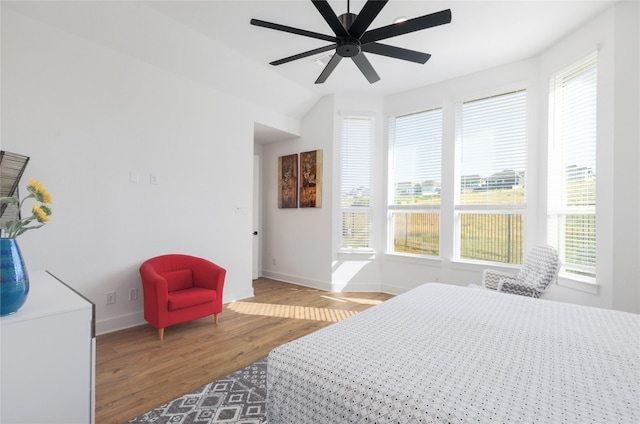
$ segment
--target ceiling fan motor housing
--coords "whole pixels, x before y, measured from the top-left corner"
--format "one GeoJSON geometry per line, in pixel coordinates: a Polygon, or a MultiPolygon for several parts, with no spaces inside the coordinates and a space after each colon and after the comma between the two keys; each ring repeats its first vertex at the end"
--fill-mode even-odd
{"type": "MultiPolygon", "coordinates": [[[[360,41],[356,38],[352,37],[338,37],[336,48],[336,53],[342,57],[353,57],[357,55],[361,52],[361,45],[360,41]]],[[[348,31],[350,27],[357,17],[357,15],[352,13],[346,13],[339,16],[339,19],[343,27],[348,31]]]]}
{"type": "Polygon", "coordinates": [[[361,52],[361,45],[359,40],[355,38],[349,37],[339,38],[337,42],[336,53],[342,57],[353,57],[357,55],[361,52]]]}

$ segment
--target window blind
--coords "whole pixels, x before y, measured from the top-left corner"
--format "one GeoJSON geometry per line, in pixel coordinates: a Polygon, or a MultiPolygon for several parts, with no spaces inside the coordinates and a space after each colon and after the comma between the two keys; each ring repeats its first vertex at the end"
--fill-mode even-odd
{"type": "Polygon", "coordinates": [[[440,204],[441,172],[442,118],[442,108],[391,118],[390,148],[389,150],[391,167],[390,178],[394,195],[389,197],[391,204],[399,205],[404,204],[440,204]]]}
{"type": "Polygon", "coordinates": [[[597,51],[578,62],[558,72],[550,78],[549,135],[548,239],[550,243],[556,246],[561,256],[565,271],[589,277],[595,277],[596,253],[596,230],[595,223],[596,199],[597,78],[597,51]]]}
{"type": "Polygon", "coordinates": [[[365,117],[347,117],[342,120],[341,143],[341,177],[340,184],[341,188],[342,248],[372,248],[371,238],[373,186],[371,168],[372,164],[373,118],[365,117]]]}
{"type": "Polygon", "coordinates": [[[430,110],[390,118],[389,151],[389,184],[390,190],[388,212],[388,227],[389,241],[387,250],[393,253],[427,256],[439,256],[441,185],[442,107],[430,110]]]}
{"type": "Polygon", "coordinates": [[[511,190],[517,187],[523,188],[525,184],[527,130],[526,90],[513,92],[475,100],[464,102],[458,115],[458,135],[460,142],[460,158],[459,167],[460,195],[458,203],[462,205],[479,204],[487,205],[508,204],[525,204],[524,189],[517,193],[513,192],[507,195],[502,190],[511,190]]]}
{"type": "Polygon", "coordinates": [[[491,262],[522,263],[524,240],[525,182],[527,143],[527,90],[518,90],[489,97],[471,100],[459,105],[457,116],[457,152],[458,158],[456,170],[458,185],[455,204],[456,216],[455,227],[458,239],[456,254],[460,259],[482,260],[491,262]]]}

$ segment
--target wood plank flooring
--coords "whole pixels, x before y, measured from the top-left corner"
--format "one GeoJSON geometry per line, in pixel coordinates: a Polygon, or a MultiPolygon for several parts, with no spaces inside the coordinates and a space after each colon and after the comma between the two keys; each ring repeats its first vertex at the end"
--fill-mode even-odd
{"type": "Polygon", "coordinates": [[[116,332],[98,336],[96,352],[96,424],[122,424],[130,419],[232,372],[268,355],[271,349],[324,327],[392,297],[381,293],[331,293],[262,278],[253,282],[255,297],[225,305],[216,326],[211,317],[167,328],[162,342],[158,340],[157,330],[148,324],[116,332]]]}

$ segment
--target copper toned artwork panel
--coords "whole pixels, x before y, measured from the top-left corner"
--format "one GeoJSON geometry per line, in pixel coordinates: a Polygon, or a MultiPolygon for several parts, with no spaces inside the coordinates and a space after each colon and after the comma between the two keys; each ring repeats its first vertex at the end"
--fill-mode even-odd
{"type": "Polygon", "coordinates": [[[291,154],[293,155],[280,156],[278,159],[278,208],[297,208],[298,180],[298,154],[291,154]]]}
{"type": "Polygon", "coordinates": [[[300,208],[320,208],[322,205],[322,150],[314,150],[316,151],[302,152],[300,155],[300,208]]]}

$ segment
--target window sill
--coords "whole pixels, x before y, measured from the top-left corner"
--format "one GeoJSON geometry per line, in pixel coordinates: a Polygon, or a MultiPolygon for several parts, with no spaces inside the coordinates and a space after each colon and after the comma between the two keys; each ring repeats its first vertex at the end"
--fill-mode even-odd
{"type": "Polygon", "coordinates": [[[452,261],[452,268],[457,270],[474,271],[481,271],[488,268],[511,273],[517,273],[522,266],[519,264],[507,264],[503,263],[482,261],[464,260],[458,260],[460,259],[452,261]]]}
{"type": "Polygon", "coordinates": [[[599,295],[599,285],[593,279],[589,278],[582,278],[570,275],[571,274],[561,273],[558,278],[557,285],[584,292],[595,295],[599,295]]]}
{"type": "Polygon", "coordinates": [[[374,260],[376,257],[376,253],[374,250],[364,249],[357,250],[353,249],[345,249],[338,251],[337,258],[343,260],[374,260]]]}
{"type": "MultiPolygon", "coordinates": [[[[599,294],[599,285],[592,279],[585,277],[581,278],[577,276],[565,273],[561,273],[558,278],[556,284],[560,286],[587,293],[597,295],[599,294]]],[[[481,271],[487,268],[517,274],[520,269],[521,265],[511,264],[502,264],[479,261],[452,261],[452,268],[454,269],[468,271],[481,271]]]]}
{"type": "Polygon", "coordinates": [[[443,261],[440,257],[436,257],[413,255],[394,253],[385,253],[384,256],[385,259],[391,261],[408,263],[419,264],[439,264],[443,261]]]}

